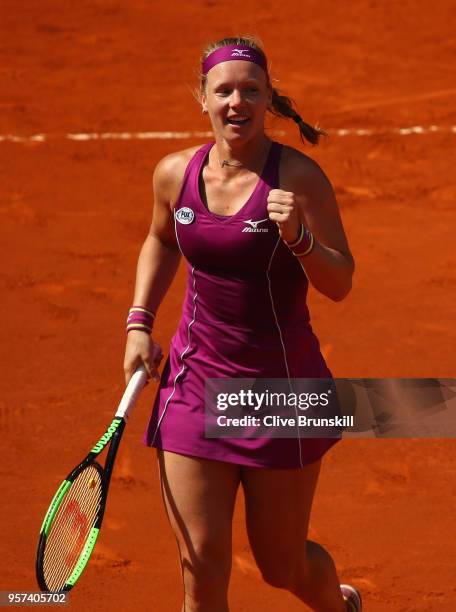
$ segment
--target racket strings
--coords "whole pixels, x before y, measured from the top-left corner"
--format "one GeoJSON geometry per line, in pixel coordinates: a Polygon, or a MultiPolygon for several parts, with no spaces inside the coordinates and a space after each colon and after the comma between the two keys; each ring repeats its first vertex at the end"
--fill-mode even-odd
{"type": "Polygon", "coordinates": [[[99,469],[90,464],[74,480],[57,511],[47,535],[43,561],[43,571],[46,583],[50,591],[58,591],[62,589],[73,572],[90,533],[97,519],[102,499],[102,479],[99,469]]]}
{"type": "MultiPolygon", "coordinates": [[[[52,546],[49,547],[43,567],[45,578],[51,590],[60,590],[64,586],[75,567],[80,554],[83,548],[88,532],[88,522],[84,515],[81,520],[77,516],[73,516],[70,520],[63,521],[57,526],[59,530],[59,535],[55,532],[51,542],[52,546]]],[[[88,512],[94,509],[87,507],[88,512]]],[[[74,509],[74,500],[71,503],[74,509]]]]}
{"type": "Polygon", "coordinates": [[[60,510],[56,516],[48,537],[49,547],[46,546],[43,567],[46,581],[53,591],[63,587],[76,566],[78,560],[91,529],[95,523],[99,507],[101,488],[100,476],[97,470],[92,467],[85,470],[77,478],[67,494],[60,510]],[[91,495],[86,494],[91,491],[91,495]]]}
{"type": "Polygon", "coordinates": [[[49,544],[46,548],[43,566],[46,581],[54,590],[62,588],[73,571],[76,565],[90,531],[95,522],[99,506],[99,497],[96,493],[100,477],[97,471],[93,469],[84,470],[75,481],[74,485],[70,489],[52,527],[52,535],[48,534],[49,544]],[[88,490],[96,494],[87,495],[88,490]]]}

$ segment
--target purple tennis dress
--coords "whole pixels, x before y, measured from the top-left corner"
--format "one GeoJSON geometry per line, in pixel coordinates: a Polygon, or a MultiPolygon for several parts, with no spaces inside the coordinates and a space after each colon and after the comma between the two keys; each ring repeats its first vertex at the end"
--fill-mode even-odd
{"type": "Polygon", "coordinates": [[[206,438],[204,434],[204,413],[205,379],[210,378],[332,378],[331,374],[320,351],[319,343],[311,328],[306,300],[308,280],[299,262],[280,238],[276,224],[268,219],[267,198],[270,190],[279,187],[279,167],[282,145],[273,141],[265,166],[252,194],[240,211],[231,216],[221,216],[209,211],[203,202],[199,190],[199,179],[213,143],[206,144],[197,151],[186,168],[181,191],[175,207],[175,227],[178,244],[188,263],[188,280],[181,321],[172,341],[144,441],[147,445],[186,455],[262,468],[299,468],[320,458],[340,438],[206,438]]]}

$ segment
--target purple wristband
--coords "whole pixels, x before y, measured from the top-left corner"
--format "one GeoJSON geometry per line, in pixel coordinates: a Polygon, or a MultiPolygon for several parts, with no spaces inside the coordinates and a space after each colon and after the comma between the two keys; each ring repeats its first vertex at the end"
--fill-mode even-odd
{"type": "Polygon", "coordinates": [[[299,248],[295,248],[291,249],[292,252],[295,257],[301,257],[309,255],[312,251],[315,245],[315,240],[313,235],[310,231],[306,229],[306,239],[299,244],[299,248]]]}
{"type": "Polygon", "coordinates": [[[129,311],[127,319],[127,334],[129,331],[136,330],[144,331],[150,334],[152,330],[155,314],[147,308],[140,306],[133,306],[129,311]]]}
{"type": "Polygon", "coordinates": [[[291,242],[285,242],[293,254],[298,257],[307,255],[311,252],[314,246],[314,237],[312,233],[301,223],[299,236],[295,241],[291,242]]]}

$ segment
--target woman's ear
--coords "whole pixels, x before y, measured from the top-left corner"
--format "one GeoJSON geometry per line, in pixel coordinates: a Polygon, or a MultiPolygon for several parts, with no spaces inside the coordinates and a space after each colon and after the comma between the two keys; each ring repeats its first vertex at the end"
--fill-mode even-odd
{"type": "Polygon", "coordinates": [[[200,101],[202,109],[202,113],[204,114],[208,113],[207,103],[206,98],[206,94],[205,96],[204,92],[201,92],[200,97],[200,101]]]}

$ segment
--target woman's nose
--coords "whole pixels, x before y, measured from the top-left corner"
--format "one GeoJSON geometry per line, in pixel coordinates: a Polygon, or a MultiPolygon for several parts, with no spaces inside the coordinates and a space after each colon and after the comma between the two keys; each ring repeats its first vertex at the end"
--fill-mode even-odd
{"type": "Polygon", "coordinates": [[[231,107],[237,107],[241,105],[243,100],[242,99],[241,91],[234,89],[230,97],[230,103],[231,107]]]}

